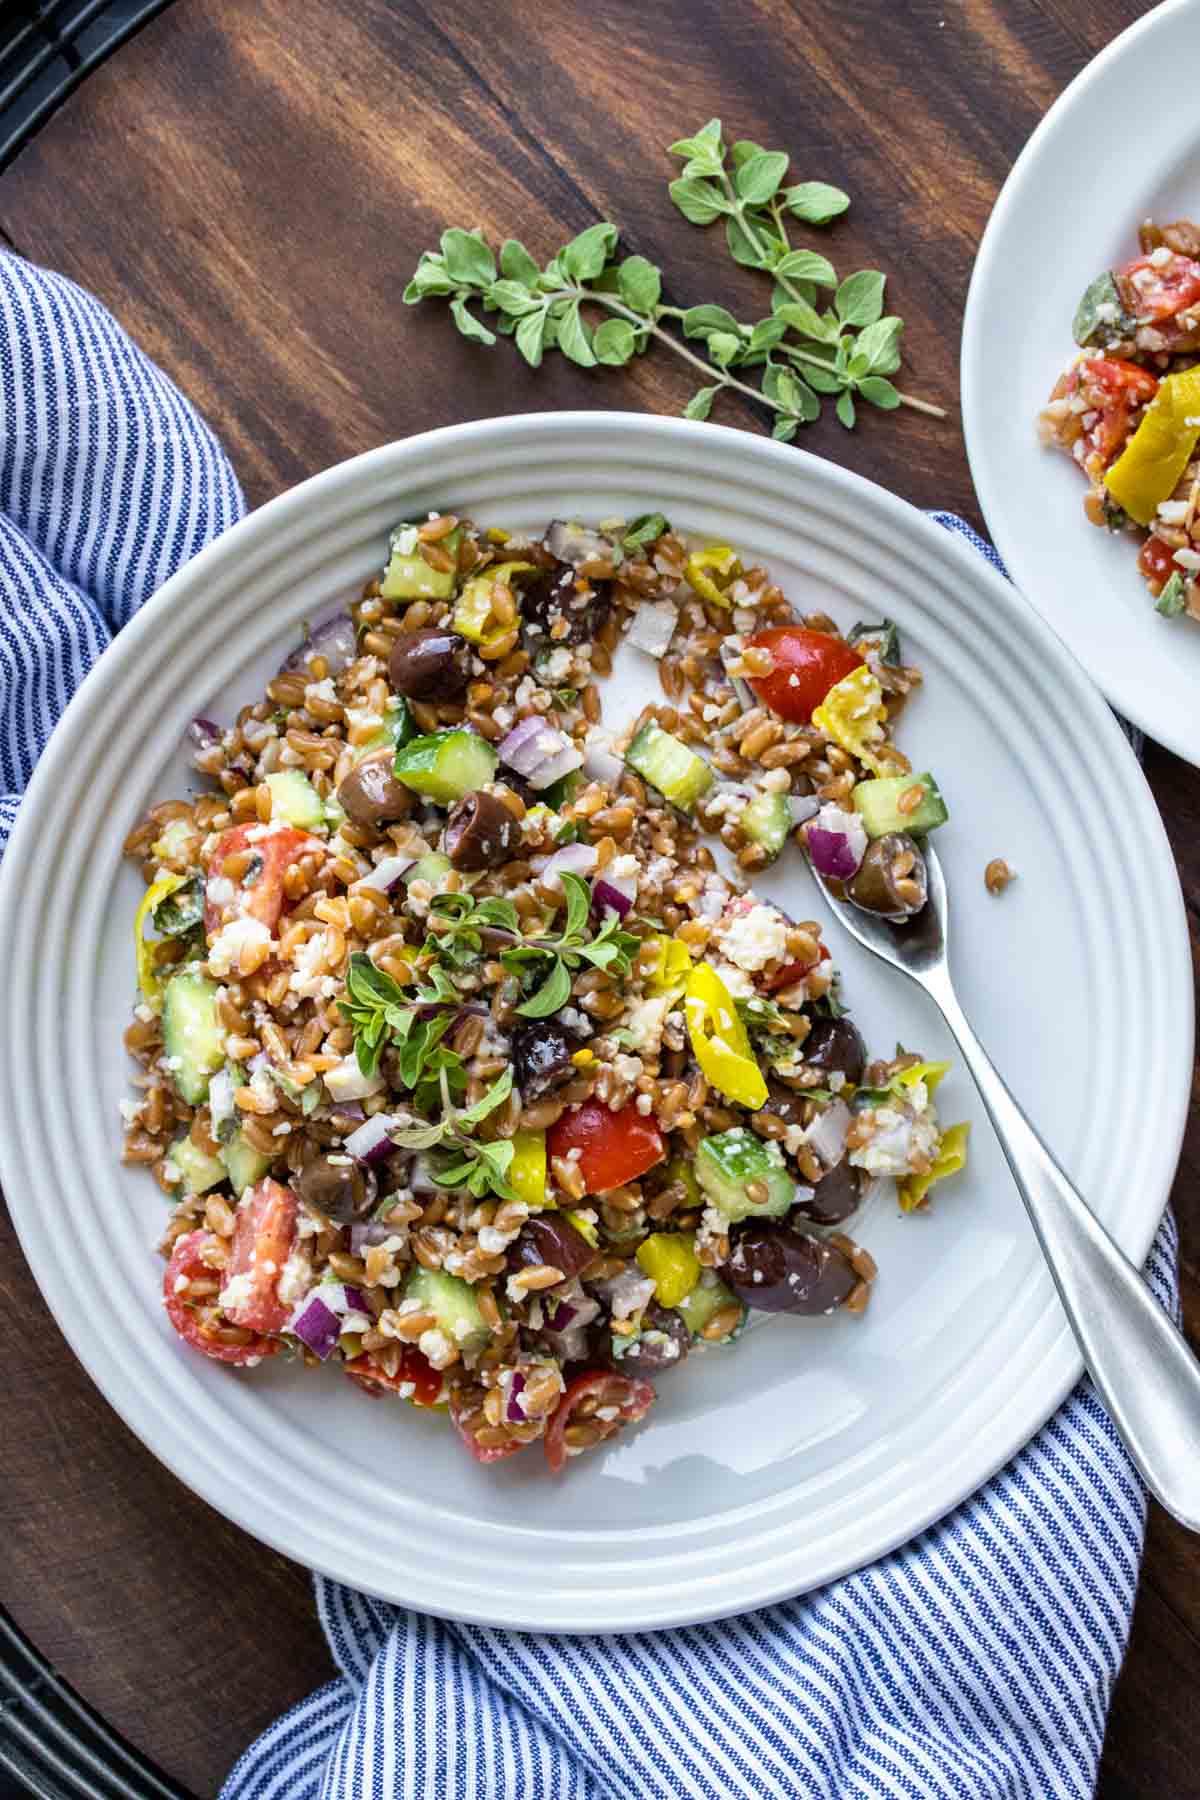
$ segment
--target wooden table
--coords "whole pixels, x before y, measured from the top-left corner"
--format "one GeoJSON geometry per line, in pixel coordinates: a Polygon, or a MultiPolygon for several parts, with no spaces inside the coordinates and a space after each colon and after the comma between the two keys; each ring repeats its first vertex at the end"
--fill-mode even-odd
{"type": "MultiPolygon", "coordinates": [[[[328,464],[392,437],[460,419],[538,408],[626,406],[677,413],[690,391],[687,371],[663,353],[629,373],[583,372],[556,358],[533,380],[508,345],[488,353],[458,338],[442,308],[403,309],[400,294],[417,256],[448,223],[480,223],[494,240],[513,230],[544,254],[600,216],[618,221],[627,244],[666,265],[671,297],[719,299],[747,313],[762,279],[737,270],[668,203],[666,142],[719,113],[735,134],[790,150],[795,174],[844,185],[855,204],[832,238],[838,265],[892,270],[891,305],[907,318],[907,385],[949,407],[949,420],[873,415],[851,436],[829,419],[805,435],[805,446],[881,481],[922,507],[951,507],[978,521],[956,413],[959,324],[975,248],[1000,182],[1045,107],[1092,54],[1144,9],[1124,0],[684,0],[540,0],[323,0],[191,0],[173,7],[92,79],[0,180],[0,232],[18,250],[92,287],[205,411],[231,452],[253,505],[328,464]]],[[[48,1657],[114,1724],[200,1796],[209,1796],[250,1735],[331,1673],[303,1572],[245,1537],[177,1484],[114,1418],[56,1333],[7,1227],[0,1270],[8,1454],[0,1498],[0,1595],[48,1657]]],[[[1195,1795],[1199,1779],[1187,1728],[1200,1678],[1200,1543],[1155,1511],[1128,1661],[1117,1689],[1100,1791],[1106,1800],[1195,1795]]],[[[1200,901],[1200,776],[1154,748],[1146,766],[1179,856],[1192,918],[1200,901]]],[[[1194,1119],[1174,1195],[1183,1231],[1185,1306],[1200,1326],[1200,1144],[1194,1119]]],[[[758,430],[763,421],[738,404],[725,417],[758,430]]]]}

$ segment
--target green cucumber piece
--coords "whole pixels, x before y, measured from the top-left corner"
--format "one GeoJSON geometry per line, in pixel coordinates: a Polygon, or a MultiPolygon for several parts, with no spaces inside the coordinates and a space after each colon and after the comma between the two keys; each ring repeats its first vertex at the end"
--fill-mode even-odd
{"type": "MultiPolygon", "coordinates": [[[[393,600],[447,599],[454,593],[457,581],[457,569],[444,572],[432,568],[420,555],[416,548],[416,526],[404,523],[392,532],[389,545],[389,560],[382,577],[380,591],[383,598],[393,600]]],[[[461,528],[457,528],[441,540],[443,548],[452,555],[456,553],[462,538],[461,528]]]]}
{"type": "Polygon", "coordinates": [[[404,785],[439,804],[450,805],[494,780],[498,759],[496,750],[482,737],[464,730],[452,729],[416,738],[397,749],[394,773],[404,785]]]}
{"type": "Polygon", "coordinates": [[[695,1153],[694,1172],[704,1197],[730,1225],[748,1217],[778,1217],[786,1213],[795,1202],[795,1186],[776,1143],[762,1140],[745,1127],[735,1127],[723,1133],[703,1138],[695,1153]],[[768,1198],[758,1202],[749,1196],[746,1189],[752,1181],[764,1184],[768,1198]]]}
{"type": "Polygon", "coordinates": [[[764,848],[772,859],[777,857],[785,846],[792,828],[792,817],[787,793],[764,791],[755,797],[743,811],[738,821],[747,837],[764,848]]]}
{"type": "Polygon", "coordinates": [[[168,1159],[178,1171],[184,1191],[190,1195],[203,1194],[226,1179],[227,1171],[223,1161],[202,1151],[189,1137],[185,1136],[176,1141],[168,1150],[168,1159]]]}
{"type": "Polygon", "coordinates": [[[852,795],[854,809],[861,817],[869,838],[878,839],[892,833],[907,833],[914,836],[922,835],[946,822],[949,814],[934,777],[927,772],[923,774],[868,779],[857,784],[852,795]],[[901,812],[898,805],[899,799],[918,785],[924,790],[919,804],[911,811],[901,812]]]}
{"type": "MultiPolygon", "coordinates": [[[[695,1338],[699,1337],[712,1317],[728,1306],[741,1304],[732,1292],[712,1270],[706,1270],[698,1283],[675,1308],[695,1338]]],[[[725,1338],[707,1341],[727,1343],[739,1335],[746,1318],[746,1309],[742,1307],[739,1322],[725,1338]]]]}
{"type": "Polygon", "coordinates": [[[490,1330],[481,1313],[472,1287],[467,1282],[444,1272],[415,1267],[409,1275],[404,1292],[404,1298],[419,1300],[422,1310],[432,1313],[437,1321],[437,1326],[452,1344],[467,1352],[484,1348],[490,1340],[490,1330]]]}
{"type": "Polygon", "coordinates": [[[298,829],[312,831],[322,828],[327,821],[324,802],[307,776],[299,770],[291,769],[268,774],[265,779],[272,796],[272,820],[281,820],[298,829]]]}
{"type": "Polygon", "coordinates": [[[683,812],[691,812],[698,798],[713,784],[714,774],[709,765],[686,745],[651,721],[637,733],[625,753],[625,762],[683,812]]]}
{"type": "Polygon", "coordinates": [[[166,983],[163,1000],[163,1040],[175,1086],[185,1102],[197,1106],[207,1098],[210,1076],[223,1065],[225,1032],[217,1011],[217,986],[192,968],[185,968],[166,983]]]}
{"type": "Polygon", "coordinates": [[[421,880],[438,889],[451,866],[450,859],[441,852],[431,851],[417,861],[404,875],[403,879],[406,884],[414,880],[421,880]]]}
{"type": "Polygon", "coordinates": [[[235,1192],[239,1195],[262,1180],[272,1167],[272,1158],[254,1148],[239,1130],[229,1142],[221,1147],[221,1159],[235,1192]]]}

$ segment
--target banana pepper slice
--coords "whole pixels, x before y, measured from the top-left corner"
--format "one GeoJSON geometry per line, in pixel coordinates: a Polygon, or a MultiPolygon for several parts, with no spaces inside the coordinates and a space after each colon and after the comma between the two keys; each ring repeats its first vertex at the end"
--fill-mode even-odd
{"type": "Polygon", "coordinates": [[[735,551],[728,545],[711,545],[691,554],[686,560],[684,572],[689,585],[702,599],[728,610],[732,608],[731,600],[709,571],[721,576],[728,585],[740,572],[740,565],[735,551]]]}
{"type": "Polygon", "coordinates": [[[660,995],[682,987],[692,968],[692,959],[686,945],[680,939],[662,937],[646,940],[658,946],[658,960],[645,980],[645,992],[649,995],[660,995]]]}
{"type": "Polygon", "coordinates": [[[511,624],[498,622],[493,614],[494,584],[498,581],[508,590],[515,574],[533,571],[534,565],[521,561],[509,561],[489,568],[466,583],[455,606],[452,621],[453,628],[469,641],[477,645],[488,647],[501,640],[512,628],[511,624]]]}
{"type": "Polygon", "coordinates": [[[507,1180],[520,1199],[532,1208],[546,1207],[547,1201],[547,1153],[545,1132],[518,1129],[513,1136],[513,1155],[507,1171],[507,1180]]]}
{"type": "Polygon", "coordinates": [[[969,1122],[961,1122],[946,1128],[940,1136],[932,1169],[927,1174],[906,1176],[897,1183],[900,1208],[905,1212],[914,1211],[923,1204],[930,1188],[938,1182],[961,1171],[967,1163],[967,1146],[970,1127],[969,1122]]]}
{"type": "Polygon", "coordinates": [[[734,999],[711,965],[701,963],[690,971],[685,990],[685,1014],[692,1048],[701,1069],[714,1088],[730,1100],[751,1110],[762,1108],[767,1098],[767,1084],[752,1052],[746,1028],[738,1016],[734,999]]]}
{"type": "Polygon", "coordinates": [[[175,874],[163,874],[147,888],[136,912],[134,924],[138,982],[145,1004],[157,1013],[162,1007],[162,986],[157,977],[158,942],[145,938],[144,931],[146,921],[161,902],[186,884],[186,877],[175,874]]]}
{"type": "Polygon", "coordinates": [[[1200,366],[1165,377],[1120,457],[1108,470],[1103,480],[1110,496],[1132,519],[1145,526],[1153,523],[1159,504],[1171,497],[1200,439],[1200,366]]]}
{"type": "Polygon", "coordinates": [[[883,744],[886,713],[881,684],[865,663],[832,686],[812,715],[812,723],[831,740],[854,756],[875,773],[881,775],[890,772],[872,746],[883,744]]]}

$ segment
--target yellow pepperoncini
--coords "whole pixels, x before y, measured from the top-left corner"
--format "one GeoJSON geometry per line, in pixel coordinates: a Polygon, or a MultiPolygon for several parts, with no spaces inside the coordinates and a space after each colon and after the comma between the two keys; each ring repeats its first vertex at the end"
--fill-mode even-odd
{"type": "Polygon", "coordinates": [[[703,599],[727,610],[731,609],[732,600],[708,571],[714,571],[728,587],[741,571],[741,566],[735,551],[727,545],[712,545],[691,554],[686,560],[684,573],[689,585],[703,599]]]}
{"type": "Polygon", "coordinates": [[[899,1072],[894,1078],[894,1085],[900,1088],[911,1088],[923,1082],[927,1093],[931,1099],[940,1083],[951,1067],[950,1062],[921,1062],[899,1072]]]}
{"type": "Polygon", "coordinates": [[[513,1154],[507,1173],[507,1180],[520,1199],[532,1208],[547,1206],[547,1154],[545,1133],[519,1129],[512,1137],[513,1154]]]}
{"type": "Polygon", "coordinates": [[[691,955],[685,942],[675,938],[658,937],[645,940],[646,944],[657,946],[658,958],[645,979],[644,986],[647,995],[661,995],[670,991],[681,989],[692,967],[691,955]]]}
{"type": "Polygon", "coordinates": [[[711,965],[701,963],[693,968],[687,978],[685,993],[685,1012],[692,1049],[706,1078],[722,1095],[749,1109],[757,1110],[767,1102],[767,1084],[752,1053],[746,1028],[738,1016],[733,998],[711,965]]]}
{"type": "Polygon", "coordinates": [[[159,904],[185,884],[186,877],[176,874],[163,874],[148,887],[137,910],[134,924],[138,980],[144,1003],[157,1013],[162,1008],[162,985],[157,978],[158,942],[144,937],[145,922],[159,904]]]}
{"type": "Polygon", "coordinates": [[[965,1167],[967,1159],[967,1145],[970,1127],[969,1122],[962,1122],[946,1128],[941,1134],[932,1168],[927,1174],[906,1176],[897,1183],[900,1208],[905,1212],[916,1210],[924,1203],[929,1190],[934,1184],[959,1172],[965,1167]]]}
{"type": "Polygon", "coordinates": [[[1166,376],[1121,455],[1103,477],[1109,495],[1132,519],[1146,527],[1153,523],[1159,504],[1171,497],[1200,439],[1200,366],[1166,376]]]}
{"type": "Polygon", "coordinates": [[[657,1232],[647,1237],[637,1248],[636,1259],[644,1274],[655,1282],[657,1302],[663,1307],[676,1307],[699,1282],[701,1268],[694,1246],[694,1234],[657,1232]]]}
{"type": "Polygon", "coordinates": [[[874,747],[882,745],[886,712],[881,685],[872,671],[864,664],[832,686],[812,715],[812,723],[831,740],[877,773],[885,773],[884,764],[874,747]]]}
{"type": "Polygon", "coordinates": [[[455,606],[452,619],[453,628],[472,643],[489,648],[505,637],[513,628],[511,623],[496,621],[494,614],[494,587],[497,582],[510,589],[514,574],[532,571],[534,566],[526,562],[514,561],[492,566],[466,583],[455,606]]]}
{"type": "Polygon", "coordinates": [[[595,1222],[577,1210],[566,1211],[565,1217],[574,1227],[591,1247],[595,1249],[599,1247],[599,1235],[595,1222]]]}

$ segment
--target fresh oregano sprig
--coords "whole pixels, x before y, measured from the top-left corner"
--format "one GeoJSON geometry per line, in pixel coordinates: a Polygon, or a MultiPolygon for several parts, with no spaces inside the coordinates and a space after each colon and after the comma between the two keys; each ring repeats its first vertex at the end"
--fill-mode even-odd
{"type": "Polygon", "coordinates": [[[784,211],[813,225],[836,217],[848,202],[840,190],[813,181],[783,189],[788,157],[744,142],[727,151],[715,119],[693,138],[680,140],[671,150],[687,158],[683,174],[671,187],[672,197],[691,221],[705,225],[725,216],[727,241],[736,261],[771,272],[775,287],[771,315],[747,325],[719,304],[679,308],[662,302],[662,270],[640,254],[617,259],[618,229],[607,221],[590,226],[540,267],[522,243],[506,239],[497,259],[479,231],[447,230],[437,252],[424,252],[403,296],[408,305],[430,297],[448,299],[457,328],[467,337],[491,346],[498,333],[511,336],[530,367],[538,368],[546,350],[556,348],[580,366],[622,366],[657,340],[703,375],[705,383],[684,408],[688,418],[707,419],[717,396],[729,390],[764,405],[775,415],[774,435],[786,440],[821,414],[821,395],[835,395],[838,417],[849,429],[855,422],[855,395],[887,411],[903,404],[942,417],[941,409],[898,392],[888,377],[899,368],[901,319],[883,316],[884,274],[864,269],[840,281],[826,256],[791,246],[783,221],[784,211]],[[819,311],[815,300],[822,289],[832,294],[832,306],[819,311]],[[733,373],[737,370],[761,370],[757,386],[733,373]],[[705,346],[702,356],[666,326],[675,321],[685,340],[705,346]],[[599,324],[583,313],[585,305],[608,314],[599,324]],[[494,332],[471,307],[475,302],[495,324],[494,332]]]}

